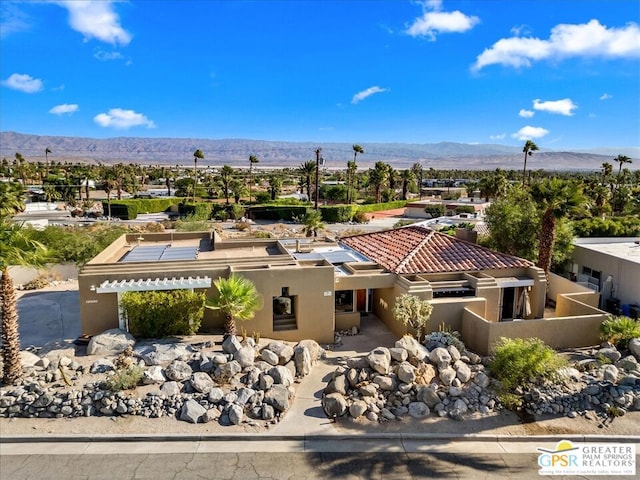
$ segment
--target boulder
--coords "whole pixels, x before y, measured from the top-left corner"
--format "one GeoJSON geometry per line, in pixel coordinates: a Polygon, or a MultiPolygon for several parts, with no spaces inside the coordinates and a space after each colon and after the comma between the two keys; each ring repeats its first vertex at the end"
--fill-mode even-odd
{"type": "Polygon", "coordinates": [[[144,385],[164,383],[167,380],[163,372],[162,367],[158,366],[152,366],[144,371],[142,381],[144,385]]]}
{"type": "Polygon", "coordinates": [[[117,355],[125,351],[126,349],[135,345],[135,338],[129,333],[120,329],[110,329],[100,334],[93,336],[88,343],[86,351],[87,355],[99,355],[104,356],[113,355],[117,355]]]}
{"type": "Polygon", "coordinates": [[[637,360],[640,361],[640,338],[634,338],[629,341],[628,345],[628,349],[637,360]]]}
{"type": "Polygon", "coordinates": [[[143,359],[146,365],[166,365],[175,360],[180,360],[185,361],[189,360],[193,352],[192,348],[188,345],[183,343],[139,343],[134,350],[134,354],[143,359]]]}
{"type": "Polygon", "coordinates": [[[346,413],[347,409],[347,403],[345,398],[342,394],[338,393],[330,393],[332,394],[325,395],[322,400],[322,406],[324,410],[327,417],[332,418],[341,417],[346,413]]]}
{"type": "Polygon", "coordinates": [[[383,375],[376,375],[373,379],[373,383],[377,384],[381,390],[386,391],[392,391],[397,389],[397,383],[395,379],[391,377],[383,375]]]}
{"type": "Polygon", "coordinates": [[[191,376],[190,383],[194,390],[200,393],[206,393],[210,392],[215,385],[212,379],[208,373],[204,372],[196,372],[191,376]]]}
{"type": "Polygon", "coordinates": [[[614,363],[621,359],[621,355],[620,353],[617,349],[613,348],[603,348],[599,350],[597,355],[600,356],[604,357],[611,361],[611,363],[614,363]]]}
{"type": "Polygon", "coordinates": [[[185,401],[182,407],[179,418],[180,420],[192,423],[198,423],[208,410],[205,408],[196,401],[192,399],[185,401]]]}
{"type": "Polygon", "coordinates": [[[168,381],[161,386],[160,391],[165,396],[169,397],[180,394],[183,387],[182,384],[175,381],[168,381]]]}
{"type": "Polygon", "coordinates": [[[235,392],[237,396],[235,403],[242,406],[246,405],[253,398],[256,393],[256,391],[251,388],[241,388],[235,392]]]}
{"type": "Polygon", "coordinates": [[[275,410],[273,406],[265,404],[263,404],[262,409],[261,416],[262,420],[266,420],[267,421],[271,420],[275,418],[275,410]]]}
{"type": "Polygon", "coordinates": [[[456,377],[456,371],[451,367],[447,367],[439,370],[439,377],[443,384],[448,386],[452,384],[453,381],[456,377]]]}
{"type": "Polygon", "coordinates": [[[311,372],[312,362],[311,358],[311,354],[309,350],[306,346],[296,346],[294,349],[294,362],[296,370],[296,376],[300,378],[307,376],[311,372]]]}
{"type": "Polygon", "coordinates": [[[421,402],[410,402],[408,405],[408,413],[411,417],[416,418],[423,418],[429,416],[430,412],[429,407],[425,403],[421,402]]]}
{"type": "Polygon", "coordinates": [[[379,347],[369,353],[366,358],[369,365],[373,370],[381,374],[386,375],[389,371],[391,359],[391,356],[388,348],[384,347],[379,347]]]}
{"type": "Polygon", "coordinates": [[[448,345],[447,347],[447,351],[448,351],[450,355],[452,360],[450,360],[454,363],[459,360],[460,360],[461,356],[461,354],[457,348],[453,345],[448,345]]]}
{"type": "Polygon", "coordinates": [[[416,360],[423,361],[429,354],[428,349],[412,336],[406,335],[402,337],[402,338],[395,342],[395,347],[404,348],[407,352],[410,358],[416,360]]]}
{"type": "Polygon", "coordinates": [[[408,358],[408,353],[406,349],[398,347],[394,347],[389,349],[391,356],[392,360],[396,361],[397,362],[405,362],[408,358]]]}
{"type": "Polygon", "coordinates": [[[357,418],[363,415],[367,410],[367,405],[364,401],[360,400],[355,400],[349,407],[349,415],[353,418],[357,418]]]}
{"type": "Polygon", "coordinates": [[[230,335],[224,339],[222,344],[222,348],[225,353],[233,355],[237,351],[242,347],[241,343],[235,335],[230,335]]]}
{"type": "Polygon", "coordinates": [[[211,408],[206,411],[202,416],[200,420],[204,423],[208,423],[212,421],[218,421],[221,415],[221,412],[216,408],[211,408]]]}
{"type": "Polygon", "coordinates": [[[270,350],[266,348],[262,350],[260,355],[262,359],[263,360],[271,365],[276,366],[279,362],[279,356],[270,350]]]}
{"type": "Polygon", "coordinates": [[[420,386],[417,391],[417,395],[416,396],[417,400],[422,402],[431,408],[434,408],[441,400],[436,390],[429,386],[420,386]]]}
{"type": "Polygon", "coordinates": [[[346,396],[349,384],[346,375],[338,375],[331,380],[325,389],[325,393],[327,394],[336,392],[346,396]]]}
{"type": "Polygon", "coordinates": [[[254,364],[255,356],[255,350],[250,346],[243,346],[234,353],[233,357],[240,365],[243,368],[251,366],[254,364]]]}
{"type": "Polygon", "coordinates": [[[350,357],[348,358],[347,359],[346,364],[348,368],[357,369],[369,368],[369,365],[366,358],[360,357],[350,357]]]}
{"type": "Polygon", "coordinates": [[[615,383],[617,382],[618,376],[619,373],[617,368],[613,365],[605,365],[603,368],[603,380],[608,382],[615,383]]]}
{"type": "Polygon", "coordinates": [[[480,371],[481,372],[477,372],[474,379],[474,383],[483,389],[488,387],[490,383],[490,379],[484,372],[480,371]]]}
{"type": "Polygon", "coordinates": [[[23,368],[26,367],[34,367],[40,360],[40,356],[28,351],[24,350],[19,353],[20,362],[23,368]]]}
{"type": "Polygon", "coordinates": [[[287,387],[293,384],[294,380],[289,369],[281,365],[273,367],[267,372],[273,379],[275,384],[279,384],[283,385],[287,387]]]}
{"type": "Polygon", "coordinates": [[[92,363],[90,370],[90,374],[97,374],[104,373],[115,370],[115,367],[112,361],[108,359],[99,359],[92,363]]]}
{"type": "Polygon", "coordinates": [[[306,347],[309,351],[311,359],[311,363],[314,364],[325,356],[326,352],[316,341],[309,339],[301,340],[295,347],[306,347]]]}
{"type": "Polygon", "coordinates": [[[281,342],[273,341],[268,344],[265,348],[271,351],[277,355],[279,360],[278,363],[280,365],[284,365],[290,361],[294,355],[294,351],[292,347],[286,344],[281,342]]]}
{"type": "Polygon", "coordinates": [[[407,362],[403,362],[398,365],[396,375],[400,381],[408,384],[414,382],[416,378],[415,369],[411,364],[407,362]]]}
{"type": "Polygon", "coordinates": [[[266,404],[270,405],[275,409],[281,412],[286,411],[289,407],[289,391],[287,387],[283,385],[278,384],[274,384],[269,390],[265,392],[264,401],[266,404]]]}
{"type": "Polygon", "coordinates": [[[171,380],[178,381],[184,381],[190,378],[193,372],[190,366],[186,362],[179,360],[175,360],[169,364],[165,370],[165,376],[171,380]]]}
{"type": "Polygon", "coordinates": [[[229,380],[242,371],[242,367],[240,365],[237,361],[233,360],[233,361],[220,365],[215,371],[215,377],[219,379],[223,382],[229,380]]]}
{"type": "Polygon", "coordinates": [[[434,366],[428,363],[423,363],[416,371],[416,382],[421,384],[426,385],[430,384],[437,375],[436,371],[434,366]]]}
{"type": "Polygon", "coordinates": [[[267,374],[262,373],[259,378],[259,386],[260,390],[266,391],[270,389],[274,384],[275,383],[273,377],[267,374]]]}
{"type": "Polygon", "coordinates": [[[234,425],[239,425],[243,421],[244,413],[243,408],[239,405],[235,404],[231,404],[228,409],[228,414],[230,423],[234,425]]]}
{"type": "Polygon", "coordinates": [[[376,397],[378,393],[379,387],[376,383],[371,383],[369,384],[364,385],[358,389],[359,392],[362,397],[376,397]]]}
{"type": "Polygon", "coordinates": [[[467,383],[471,378],[472,373],[470,367],[465,363],[459,360],[454,363],[454,368],[456,372],[456,377],[463,383],[467,383]]]}
{"type": "Polygon", "coordinates": [[[214,387],[209,391],[208,396],[208,401],[211,403],[216,404],[220,402],[223,398],[224,396],[224,392],[221,388],[217,387],[214,387]]]}
{"type": "Polygon", "coordinates": [[[447,349],[442,347],[438,347],[433,350],[429,353],[429,358],[430,362],[436,365],[441,370],[447,368],[451,363],[452,359],[451,355],[447,349]]]}

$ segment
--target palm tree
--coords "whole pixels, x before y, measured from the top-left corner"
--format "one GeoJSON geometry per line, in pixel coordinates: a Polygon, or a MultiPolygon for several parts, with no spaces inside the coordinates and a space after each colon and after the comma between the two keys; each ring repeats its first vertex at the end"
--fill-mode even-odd
{"type": "Polygon", "coordinates": [[[618,163],[619,164],[619,168],[617,176],[620,177],[622,169],[623,164],[628,163],[632,163],[632,161],[630,157],[623,155],[618,155],[617,157],[613,159],[613,161],[618,163]]]}
{"type": "Polygon", "coordinates": [[[413,170],[409,169],[404,169],[401,174],[402,188],[402,200],[407,200],[407,194],[411,185],[415,182],[415,178],[413,170]]]}
{"type": "Polygon", "coordinates": [[[194,159],[194,180],[193,199],[194,203],[196,194],[198,178],[197,173],[197,163],[199,159],[203,161],[205,157],[203,153],[200,149],[198,149],[193,153],[194,159]]]}
{"type": "Polygon", "coordinates": [[[322,216],[319,210],[312,209],[308,209],[303,219],[303,230],[307,237],[317,237],[317,232],[325,228],[325,226],[322,222],[322,216]]]}
{"type": "Polygon", "coordinates": [[[316,161],[310,160],[300,164],[297,170],[299,174],[303,177],[305,186],[307,191],[308,200],[311,201],[311,189],[312,179],[316,171],[316,161]]]}
{"type": "Polygon", "coordinates": [[[357,161],[357,155],[360,154],[364,154],[364,150],[363,147],[357,144],[353,144],[352,148],[354,152],[354,163],[358,162],[357,161]]]}
{"type": "MultiPolygon", "coordinates": [[[[48,251],[39,243],[31,239],[21,225],[9,222],[8,218],[15,213],[23,209],[22,189],[14,189],[15,197],[8,202],[12,207],[12,213],[4,202],[2,212],[0,216],[0,271],[2,275],[0,279],[0,311],[2,331],[3,381],[5,385],[15,385],[22,376],[22,367],[20,361],[19,321],[15,291],[9,269],[9,265],[40,266],[48,259],[48,251]]],[[[8,197],[10,192],[5,191],[8,197]]]]}
{"type": "Polygon", "coordinates": [[[0,219],[8,218],[18,213],[24,209],[24,189],[22,185],[16,182],[0,182],[0,219]]]}
{"type": "Polygon", "coordinates": [[[357,171],[357,165],[355,161],[348,161],[347,166],[347,203],[350,204],[353,202],[352,192],[355,182],[355,178],[357,171]]]}
{"type": "Polygon", "coordinates": [[[247,278],[232,274],[227,278],[219,278],[213,282],[218,291],[218,295],[212,298],[208,298],[206,304],[207,308],[220,310],[224,316],[225,322],[224,328],[226,336],[236,335],[236,320],[240,320],[244,321],[253,318],[255,312],[262,308],[262,300],[254,284],[247,278]]]}
{"type": "Polygon", "coordinates": [[[539,245],[537,266],[544,270],[548,280],[551,264],[552,255],[555,239],[557,222],[584,207],[586,203],[581,187],[578,183],[551,177],[533,185],[531,192],[532,197],[542,210],[541,225],[539,235],[539,245]]]}
{"type": "Polygon", "coordinates": [[[45,157],[46,161],[45,162],[46,166],[45,175],[45,179],[48,175],[49,171],[48,154],[53,152],[47,147],[46,149],[45,147],[45,157]]]}
{"type": "Polygon", "coordinates": [[[527,140],[523,148],[523,153],[525,154],[524,158],[523,179],[523,187],[526,186],[526,174],[527,160],[530,155],[533,153],[531,152],[539,150],[538,146],[531,140],[527,140]]]}
{"type": "Polygon", "coordinates": [[[282,185],[283,181],[281,176],[277,174],[272,174],[268,180],[268,188],[270,195],[271,200],[275,200],[280,194],[282,190],[282,185]]]}
{"type": "Polygon", "coordinates": [[[229,204],[230,190],[232,180],[232,176],[234,172],[233,168],[225,164],[220,171],[221,179],[221,183],[226,201],[226,204],[229,204]]]}
{"type": "Polygon", "coordinates": [[[253,182],[252,177],[252,171],[253,165],[259,163],[259,159],[254,155],[250,155],[249,160],[250,164],[249,177],[249,204],[251,204],[252,200],[252,186],[253,182]]]}
{"type": "Polygon", "coordinates": [[[387,180],[389,175],[389,166],[381,161],[377,161],[374,168],[369,171],[369,181],[371,185],[374,188],[375,200],[376,203],[380,203],[381,199],[381,194],[382,188],[384,184],[387,180]]]}
{"type": "Polygon", "coordinates": [[[416,178],[418,182],[418,186],[419,200],[423,199],[422,198],[422,188],[423,172],[423,168],[422,166],[419,162],[415,162],[411,168],[413,172],[415,178],[416,178]]]}

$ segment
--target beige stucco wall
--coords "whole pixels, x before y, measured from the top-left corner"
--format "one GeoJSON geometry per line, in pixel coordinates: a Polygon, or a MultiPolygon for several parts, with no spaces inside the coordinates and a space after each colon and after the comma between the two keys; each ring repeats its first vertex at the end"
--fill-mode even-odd
{"type": "Polygon", "coordinates": [[[354,327],[360,328],[361,320],[361,316],[359,312],[352,312],[348,313],[335,313],[335,328],[337,331],[348,330],[352,329],[354,327]]]}
{"type": "Polygon", "coordinates": [[[17,266],[13,266],[9,267],[9,272],[14,285],[20,285],[36,279],[41,276],[45,277],[49,280],[58,280],[65,281],[71,279],[77,279],[78,275],[78,268],[76,264],[70,263],[65,263],[63,264],[56,264],[48,265],[40,269],[31,267],[17,266]]]}

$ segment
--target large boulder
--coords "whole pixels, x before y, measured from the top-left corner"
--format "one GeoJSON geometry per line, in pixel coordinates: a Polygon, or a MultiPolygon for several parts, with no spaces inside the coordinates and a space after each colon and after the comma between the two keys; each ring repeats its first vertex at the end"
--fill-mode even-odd
{"type": "Polygon", "coordinates": [[[629,351],[631,352],[638,361],[640,361],[640,338],[634,338],[629,341],[628,346],[629,351]]]}
{"type": "Polygon", "coordinates": [[[243,421],[244,413],[243,408],[239,405],[235,404],[231,404],[228,409],[228,414],[230,423],[234,425],[238,425],[243,421]]]}
{"type": "Polygon", "coordinates": [[[322,405],[327,417],[334,418],[342,416],[346,413],[347,409],[347,402],[345,398],[342,394],[338,393],[330,393],[332,394],[325,395],[322,400],[322,405]]]}
{"type": "Polygon", "coordinates": [[[22,367],[32,367],[36,365],[40,360],[40,356],[28,351],[24,350],[19,352],[20,363],[22,367]]]}
{"type": "Polygon", "coordinates": [[[431,408],[434,408],[441,400],[436,390],[430,386],[420,386],[417,391],[416,399],[424,403],[431,408]]]}
{"type": "Polygon", "coordinates": [[[395,347],[402,348],[406,349],[408,354],[410,358],[421,361],[425,360],[429,353],[428,349],[412,336],[406,335],[402,337],[402,338],[395,342],[395,347]]]}
{"type": "Polygon", "coordinates": [[[278,365],[284,365],[290,361],[294,355],[294,351],[292,347],[284,343],[276,341],[271,341],[265,348],[269,350],[274,353],[278,356],[278,365]]]}
{"type": "Polygon", "coordinates": [[[152,366],[144,371],[142,382],[146,385],[153,384],[158,384],[163,383],[167,380],[163,372],[162,367],[158,366],[152,366]]]}
{"type": "Polygon", "coordinates": [[[281,365],[279,365],[272,368],[268,371],[269,376],[270,376],[274,379],[274,383],[284,385],[286,388],[294,383],[294,379],[289,369],[281,365]]]}
{"type": "Polygon", "coordinates": [[[239,363],[242,368],[248,367],[254,365],[255,355],[255,351],[253,347],[249,346],[244,346],[239,349],[233,354],[233,358],[239,363]]]}
{"type": "Polygon", "coordinates": [[[274,384],[264,395],[264,402],[268,405],[281,412],[286,411],[289,407],[289,389],[283,385],[278,384],[274,384]]]}
{"type": "Polygon", "coordinates": [[[450,353],[446,348],[439,347],[432,350],[429,354],[429,358],[430,362],[436,365],[440,370],[448,367],[452,361],[452,357],[450,353]]]}
{"type": "Polygon", "coordinates": [[[234,334],[226,337],[223,341],[222,346],[223,351],[228,354],[232,354],[232,355],[242,347],[241,343],[234,334]]]}
{"type": "Polygon", "coordinates": [[[117,355],[125,351],[126,349],[135,345],[135,338],[129,333],[120,329],[110,329],[100,334],[93,336],[89,342],[86,351],[87,355],[98,355],[102,356],[117,355]]]}
{"type": "Polygon", "coordinates": [[[137,356],[143,359],[146,365],[166,365],[175,360],[187,361],[191,357],[193,350],[189,345],[182,343],[145,343],[136,345],[134,352],[137,356]]]}
{"type": "Polygon", "coordinates": [[[205,372],[195,372],[191,377],[190,382],[192,387],[198,392],[203,393],[207,393],[211,391],[215,384],[209,374],[205,372]]]}
{"type": "Polygon", "coordinates": [[[277,354],[266,348],[261,351],[260,356],[263,361],[271,365],[275,366],[279,364],[279,358],[277,354]]]}
{"type": "Polygon", "coordinates": [[[308,375],[311,371],[312,363],[311,354],[309,350],[306,346],[296,346],[294,349],[294,361],[296,369],[296,377],[304,377],[308,375]]]}
{"type": "Polygon", "coordinates": [[[415,369],[409,362],[404,362],[398,365],[396,375],[400,381],[408,384],[414,382],[416,378],[415,369]]]}
{"type": "Polygon", "coordinates": [[[297,347],[306,347],[309,351],[311,359],[312,364],[314,364],[320,359],[324,358],[326,353],[324,349],[315,341],[310,339],[302,340],[295,346],[297,347]]]}
{"type": "Polygon", "coordinates": [[[190,366],[186,362],[179,360],[175,360],[169,364],[165,370],[165,376],[171,380],[178,381],[184,381],[190,378],[193,372],[190,366]]]}
{"type": "Polygon", "coordinates": [[[370,368],[379,373],[385,375],[390,372],[389,371],[391,359],[391,356],[388,348],[384,347],[379,347],[369,353],[366,358],[370,368]]]}
{"type": "Polygon", "coordinates": [[[196,401],[192,399],[185,401],[181,410],[179,418],[180,420],[192,423],[198,423],[208,410],[205,408],[196,401]]]}

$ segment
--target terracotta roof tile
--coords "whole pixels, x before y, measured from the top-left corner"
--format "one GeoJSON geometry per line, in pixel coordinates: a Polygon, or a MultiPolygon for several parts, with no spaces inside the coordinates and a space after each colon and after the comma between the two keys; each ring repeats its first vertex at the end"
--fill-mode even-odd
{"type": "Polygon", "coordinates": [[[497,252],[463,240],[419,226],[411,226],[397,229],[343,238],[341,242],[392,272],[401,274],[418,273],[431,273],[475,271],[490,269],[502,269],[527,267],[534,264],[526,260],[497,252]]]}

